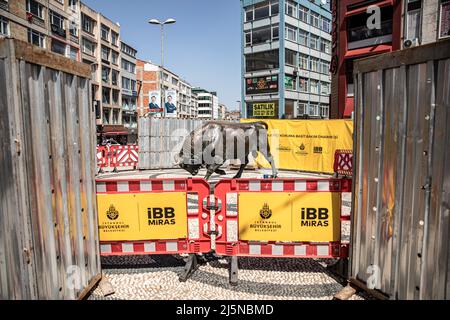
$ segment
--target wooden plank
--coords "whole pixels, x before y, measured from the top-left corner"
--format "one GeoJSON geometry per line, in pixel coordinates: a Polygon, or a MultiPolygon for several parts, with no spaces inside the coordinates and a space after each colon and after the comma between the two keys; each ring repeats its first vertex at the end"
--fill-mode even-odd
{"type": "Polygon", "coordinates": [[[431,60],[440,60],[450,58],[450,38],[449,40],[439,41],[438,42],[412,48],[378,55],[371,57],[363,58],[355,61],[354,70],[354,74],[359,73],[365,73],[378,70],[394,68],[404,65],[410,65],[424,63],[431,60]]]}
{"type": "Polygon", "coordinates": [[[30,44],[26,42],[15,39],[2,39],[0,42],[0,47],[3,42],[10,42],[15,48],[15,54],[17,59],[26,61],[27,62],[43,66],[53,69],[58,70],[74,75],[90,79],[91,75],[91,70],[89,65],[79,62],[73,60],[30,44]]]}

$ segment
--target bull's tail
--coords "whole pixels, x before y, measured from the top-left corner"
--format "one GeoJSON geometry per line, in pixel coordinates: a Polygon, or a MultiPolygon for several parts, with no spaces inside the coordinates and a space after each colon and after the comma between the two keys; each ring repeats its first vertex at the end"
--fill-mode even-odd
{"type": "Polygon", "coordinates": [[[253,123],[259,125],[263,126],[267,131],[269,129],[268,124],[264,122],[260,121],[253,123]]]}

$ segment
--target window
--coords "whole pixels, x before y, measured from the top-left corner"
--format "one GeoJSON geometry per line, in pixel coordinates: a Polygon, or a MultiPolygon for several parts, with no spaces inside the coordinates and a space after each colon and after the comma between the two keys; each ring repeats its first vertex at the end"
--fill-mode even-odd
{"type": "Polygon", "coordinates": [[[319,94],[319,81],[312,79],[310,79],[310,93],[315,94],[319,94]]]}
{"type": "Polygon", "coordinates": [[[109,33],[110,29],[104,25],[102,23],[101,28],[101,38],[106,41],[109,41],[109,33]]]}
{"type": "Polygon", "coordinates": [[[119,72],[115,70],[112,70],[112,85],[117,86],[118,84],[118,82],[119,72]]]}
{"type": "Polygon", "coordinates": [[[131,90],[131,80],[129,78],[123,77],[122,78],[122,88],[127,90],[131,90]]]}
{"type": "Polygon", "coordinates": [[[136,72],[136,65],[124,59],[122,59],[122,69],[131,73],[135,74],[136,72]]]}
{"type": "Polygon", "coordinates": [[[322,38],[320,42],[320,51],[326,53],[330,54],[331,52],[331,42],[322,38]]]}
{"type": "Polygon", "coordinates": [[[329,74],[330,72],[330,63],[326,61],[322,61],[322,70],[321,72],[325,74],[329,74]]]}
{"type": "Polygon", "coordinates": [[[178,79],[174,78],[172,78],[172,84],[176,86],[178,85],[178,79]]]}
{"type": "Polygon", "coordinates": [[[322,82],[321,85],[321,94],[324,95],[329,95],[330,93],[330,84],[325,82],[322,82]]]}
{"type": "Polygon", "coordinates": [[[111,69],[107,67],[103,66],[102,67],[102,81],[107,84],[109,84],[109,77],[111,69]]]}
{"type": "Polygon", "coordinates": [[[300,78],[299,85],[299,91],[305,93],[309,92],[308,87],[308,82],[309,82],[307,78],[300,78]]]}
{"type": "Polygon", "coordinates": [[[440,12],[440,25],[439,32],[440,38],[449,37],[450,35],[450,1],[448,0],[443,0],[441,1],[440,12]]]}
{"type": "Polygon", "coordinates": [[[329,106],[327,105],[322,105],[321,103],[320,108],[320,116],[324,118],[329,118],[329,106]]]}
{"type": "Polygon", "coordinates": [[[69,52],[69,58],[73,60],[77,60],[78,56],[78,49],[73,47],[70,47],[69,52]]]}
{"type": "Polygon", "coordinates": [[[270,16],[270,9],[268,1],[267,1],[259,4],[255,5],[254,14],[254,19],[256,20],[266,18],[270,16]]]}
{"type": "Polygon", "coordinates": [[[248,32],[245,32],[245,46],[251,46],[252,44],[252,34],[249,30],[248,32]]]}
{"type": "Polygon", "coordinates": [[[28,12],[42,19],[43,19],[43,6],[37,2],[33,0],[27,0],[27,4],[26,2],[27,8],[26,6],[27,12],[28,12]]]}
{"type": "Polygon", "coordinates": [[[289,49],[286,49],[285,54],[285,60],[287,65],[294,66],[294,67],[297,66],[297,54],[296,52],[289,49]]]}
{"type": "Polygon", "coordinates": [[[135,80],[131,80],[131,89],[132,91],[136,91],[136,81],[135,80]]]}
{"type": "Polygon", "coordinates": [[[264,43],[272,41],[271,40],[271,26],[267,27],[256,29],[252,31],[252,44],[255,45],[264,43]]]}
{"type": "Polygon", "coordinates": [[[102,88],[102,102],[105,104],[110,104],[111,99],[110,96],[110,91],[112,91],[108,88],[102,88]]]}
{"type": "Polygon", "coordinates": [[[87,32],[92,34],[94,31],[94,21],[86,15],[82,14],[82,26],[83,30],[87,32]]]}
{"type": "Polygon", "coordinates": [[[318,36],[311,34],[310,37],[310,48],[312,49],[319,50],[320,38],[318,36]]]}
{"type": "Polygon", "coordinates": [[[326,32],[329,33],[331,32],[331,21],[329,19],[322,17],[321,20],[321,29],[326,32]]]}
{"type": "Polygon", "coordinates": [[[85,53],[91,55],[95,55],[95,51],[96,45],[92,42],[84,38],[82,40],[82,49],[83,53],[85,53]]]}
{"type": "Polygon", "coordinates": [[[61,29],[64,29],[64,17],[58,14],[51,10],[49,11],[50,15],[50,22],[52,26],[55,26],[61,29]]]}
{"type": "Polygon", "coordinates": [[[299,102],[298,105],[298,115],[303,115],[308,114],[308,103],[306,102],[299,102]]]}
{"type": "Polygon", "coordinates": [[[112,90],[112,101],[114,105],[117,105],[119,102],[119,90],[112,90]]]}
{"type": "Polygon", "coordinates": [[[315,27],[319,28],[320,26],[320,15],[314,12],[312,12],[310,13],[311,25],[313,25],[315,27]]]}
{"type": "Polygon", "coordinates": [[[113,116],[112,124],[113,123],[115,125],[119,124],[119,121],[120,111],[116,109],[114,109],[113,112],[112,116],[113,116]]]}
{"type": "Polygon", "coordinates": [[[271,5],[271,14],[272,16],[275,15],[279,14],[279,4],[277,0],[276,2],[272,2],[271,5]]]}
{"type": "Polygon", "coordinates": [[[304,21],[302,22],[308,23],[308,12],[309,10],[307,8],[300,5],[299,8],[299,20],[304,21]]]}
{"type": "Polygon", "coordinates": [[[104,124],[109,124],[110,120],[110,109],[108,109],[104,108],[103,111],[103,115],[102,120],[104,124]]]}
{"type": "Polygon", "coordinates": [[[69,0],[68,2],[68,6],[73,10],[75,11],[77,8],[78,0],[69,0]]]}
{"type": "Polygon", "coordinates": [[[305,31],[300,29],[299,32],[299,43],[304,46],[308,46],[308,36],[309,36],[308,32],[305,31]]]}
{"type": "Polygon", "coordinates": [[[41,33],[31,29],[28,29],[28,42],[40,47],[45,48],[45,35],[41,33]]]}
{"type": "Polygon", "coordinates": [[[420,35],[421,23],[421,0],[408,0],[407,9],[407,15],[406,20],[407,18],[406,39],[410,40],[419,39],[420,35]]]}
{"type": "Polygon", "coordinates": [[[292,17],[295,17],[296,19],[297,15],[296,4],[294,2],[288,1],[286,3],[286,14],[292,17]]]}
{"type": "Polygon", "coordinates": [[[0,17],[0,35],[8,36],[9,34],[9,29],[8,20],[5,18],[1,16],[0,17]]]}
{"type": "Polygon", "coordinates": [[[117,46],[118,42],[118,39],[119,35],[115,32],[111,32],[111,43],[116,46],[117,46]]]}
{"type": "Polygon", "coordinates": [[[270,51],[260,52],[246,55],[246,72],[258,71],[260,70],[275,69],[279,68],[279,50],[272,50],[270,51]]]}
{"type": "Polygon", "coordinates": [[[112,51],[112,56],[111,54],[112,59],[112,63],[115,65],[118,65],[118,53],[114,51],[112,51]]]}
{"type": "Polygon", "coordinates": [[[286,39],[292,41],[296,42],[297,40],[297,30],[296,28],[289,25],[286,25],[285,30],[286,35],[286,39]]]}
{"type": "Polygon", "coordinates": [[[299,67],[304,70],[309,70],[309,60],[307,55],[301,54],[300,53],[299,60],[299,67]]]}
{"type": "Polygon", "coordinates": [[[72,36],[77,37],[78,37],[78,27],[74,21],[70,21],[69,26],[69,31],[72,36]]]}
{"type": "MultiPolygon", "coordinates": [[[[91,64],[91,80],[96,81],[96,75],[98,67],[96,64],[91,64]]],[[[83,62],[87,63],[84,61],[83,61],[83,62]]],[[[90,63],[89,61],[88,63],[90,63]]]]}
{"type": "Polygon", "coordinates": [[[296,81],[296,77],[294,77],[290,75],[286,75],[285,78],[285,88],[289,90],[296,90],[297,88],[296,81]]]}
{"type": "Polygon", "coordinates": [[[310,57],[310,70],[316,72],[321,72],[321,70],[320,59],[314,57],[310,57]]]}
{"type": "MultiPolygon", "coordinates": [[[[347,18],[347,35],[349,43],[369,39],[377,38],[389,35],[392,35],[392,28],[393,10],[392,6],[381,7],[381,29],[368,29],[367,24],[367,20],[369,16],[367,13],[358,14],[347,18]]],[[[366,41],[360,46],[349,46],[350,49],[354,49],[358,47],[367,46],[366,41]]],[[[380,39],[377,39],[372,42],[375,44],[381,44],[380,39]]],[[[385,41],[391,41],[391,39],[385,41]]]]}
{"type": "Polygon", "coordinates": [[[278,40],[279,38],[279,27],[277,26],[273,26],[272,29],[272,41],[278,40]]]}
{"type": "Polygon", "coordinates": [[[255,20],[254,19],[254,13],[253,8],[248,8],[250,9],[246,9],[245,17],[246,17],[245,21],[247,22],[255,20]]]}
{"type": "Polygon", "coordinates": [[[102,60],[109,61],[109,59],[110,49],[104,46],[102,46],[101,49],[101,56],[102,60]]]}
{"type": "Polygon", "coordinates": [[[67,54],[66,53],[66,44],[57,40],[53,39],[52,40],[51,47],[51,51],[58,54],[63,55],[67,54]]]}
{"type": "Polygon", "coordinates": [[[319,116],[319,108],[318,104],[314,103],[310,103],[309,108],[309,115],[312,116],[319,116]]]}

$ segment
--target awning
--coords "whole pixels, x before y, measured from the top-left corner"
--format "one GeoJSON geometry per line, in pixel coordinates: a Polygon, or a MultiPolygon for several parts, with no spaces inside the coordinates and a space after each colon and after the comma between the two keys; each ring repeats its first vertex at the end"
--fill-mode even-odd
{"type": "Polygon", "coordinates": [[[347,97],[346,100],[344,114],[344,118],[351,118],[354,110],[354,97],[347,97]]]}
{"type": "Polygon", "coordinates": [[[348,50],[345,55],[345,59],[351,58],[355,58],[359,56],[367,56],[375,54],[379,54],[389,52],[393,51],[392,50],[392,45],[391,45],[382,44],[374,46],[361,48],[352,50],[348,50]]]}

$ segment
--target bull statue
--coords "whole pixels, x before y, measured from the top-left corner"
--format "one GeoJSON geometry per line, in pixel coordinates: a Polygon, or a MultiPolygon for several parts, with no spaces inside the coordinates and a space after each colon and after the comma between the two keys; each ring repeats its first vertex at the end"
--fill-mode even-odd
{"type": "Polygon", "coordinates": [[[273,157],[270,151],[268,140],[268,126],[264,122],[242,123],[236,123],[220,121],[211,121],[196,129],[184,140],[183,146],[179,153],[175,155],[175,164],[187,171],[195,177],[201,168],[206,167],[207,171],[205,178],[207,181],[214,172],[220,175],[224,175],[227,173],[219,168],[228,160],[241,160],[241,165],[234,179],[241,177],[245,168],[249,162],[249,153],[256,157],[258,151],[264,156],[270,164],[272,169],[272,177],[276,178],[278,173],[273,157]]]}

